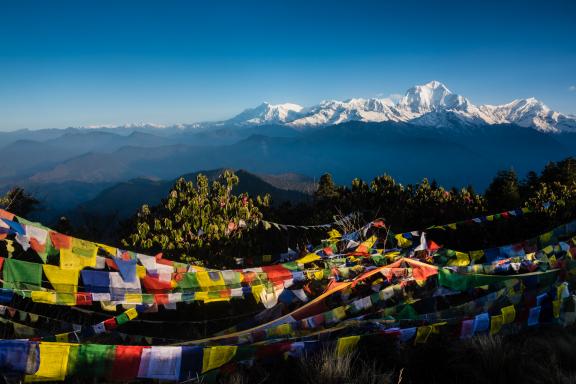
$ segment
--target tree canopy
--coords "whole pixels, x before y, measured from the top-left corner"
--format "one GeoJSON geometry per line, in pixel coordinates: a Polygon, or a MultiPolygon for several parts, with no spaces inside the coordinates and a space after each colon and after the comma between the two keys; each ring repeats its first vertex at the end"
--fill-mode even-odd
{"type": "Polygon", "coordinates": [[[227,256],[227,251],[241,242],[244,234],[258,224],[262,218],[260,207],[268,206],[269,196],[257,196],[255,201],[245,193],[234,195],[231,190],[238,184],[238,177],[231,171],[224,171],[217,179],[210,182],[206,176],[201,174],[197,176],[196,183],[180,178],[159,206],[151,207],[144,204],[137,214],[133,230],[123,241],[123,245],[149,252],[166,251],[173,258],[188,262],[205,262],[209,261],[213,264],[219,264],[224,261],[217,259],[227,256]]]}

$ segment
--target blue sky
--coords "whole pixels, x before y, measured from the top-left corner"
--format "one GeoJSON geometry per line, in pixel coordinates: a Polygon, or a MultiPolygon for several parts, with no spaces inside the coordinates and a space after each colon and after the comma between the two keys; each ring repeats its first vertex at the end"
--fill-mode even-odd
{"type": "Polygon", "coordinates": [[[576,2],[572,0],[522,1],[461,0],[457,1],[334,1],[256,1],[144,1],[57,1],[0,0],[0,130],[148,122],[169,124],[222,119],[265,101],[276,103],[289,101],[311,106],[323,99],[341,99],[402,93],[412,85],[438,80],[477,103],[500,103],[523,97],[538,97],[553,109],[576,114],[576,2]]]}

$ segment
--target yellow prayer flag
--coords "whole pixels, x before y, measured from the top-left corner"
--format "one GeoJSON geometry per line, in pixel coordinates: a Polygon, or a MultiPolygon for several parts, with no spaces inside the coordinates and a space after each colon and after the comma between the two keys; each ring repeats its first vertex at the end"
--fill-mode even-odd
{"type": "Polygon", "coordinates": [[[342,236],[338,230],[334,229],[333,229],[329,231],[328,234],[331,240],[332,239],[336,239],[342,237],[342,236]]]}
{"type": "Polygon", "coordinates": [[[101,301],[101,306],[104,311],[113,312],[117,311],[116,310],[116,304],[114,304],[110,302],[101,301]]]}
{"type": "Polygon", "coordinates": [[[55,381],[64,381],[66,377],[70,345],[66,343],[51,343],[41,342],[39,346],[40,354],[40,361],[39,368],[34,375],[26,375],[24,381],[27,382],[55,381]]]}
{"type": "Polygon", "coordinates": [[[77,255],[84,257],[88,259],[94,259],[94,262],[97,254],[98,248],[97,244],[86,240],[76,239],[78,238],[72,238],[71,245],[71,251],[77,255]]]}
{"type": "Polygon", "coordinates": [[[441,323],[436,323],[431,325],[431,333],[434,334],[439,334],[440,330],[438,329],[442,326],[447,325],[447,322],[439,322],[441,323]]]}
{"type": "Polygon", "coordinates": [[[470,259],[468,253],[460,252],[457,251],[455,256],[457,257],[454,259],[449,260],[447,264],[449,266],[468,266],[470,263],[470,259]]]}
{"type": "Polygon", "coordinates": [[[554,318],[558,318],[560,317],[561,307],[561,299],[557,299],[552,302],[553,306],[553,314],[554,318]]]}
{"type": "Polygon", "coordinates": [[[555,266],[557,262],[556,256],[554,255],[552,255],[549,259],[548,261],[550,266],[555,266]]]}
{"type": "Polygon", "coordinates": [[[564,296],[563,293],[565,288],[565,284],[559,284],[556,288],[556,297],[558,298],[562,298],[564,296]]]}
{"type": "Polygon", "coordinates": [[[49,281],[53,286],[55,290],[59,292],[74,293],[77,291],[78,282],[79,278],[79,270],[65,270],[57,266],[45,264],[43,266],[43,270],[47,277],[49,281]]]}
{"type": "Polygon", "coordinates": [[[75,306],[76,304],[76,293],[74,292],[69,292],[71,293],[65,292],[57,292],[56,295],[56,304],[62,305],[75,306]]]}
{"type": "Polygon", "coordinates": [[[140,265],[136,265],[136,273],[138,278],[141,279],[145,278],[147,273],[146,271],[146,267],[140,265]]]}
{"type": "Polygon", "coordinates": [[[204,348],[203,353],[203,362],[202,373],[218,368],[227,363],[235,356],[237,350],[237,346],[217,346],[213,347],[204,348]]]}
{"type": "Polygon", "coordinates": [[[257,303],[260,303],[261,299],[261,293],[264,289],[265,287],[262,285],[255,285],[251,287],[252,291],[252,293],[257,303]]]}
{"type": "Polygon", "coordinates": [[[314,253],[310,253],[305,256],[297,260],[296,260],[298,264],[306,264],[311,262],[316,261],[321,259],[321,257],[314,253]]]}
{"type": "Polygon", "coordinates": [[[346,337],[342,337],[338,339],[337,346],[337,356],[340,357],[352,352],[356,347],[360,339],[360,336],[350,336],[346,337]]]}
{"type": "Polygon", "coordinates": [[[507,324],[511,323],[515,320],[516,314],[514,305],[510,305],[501,309],[501,311],[503,319],[503,324],[507,324]]]}
{"type": "Polygon", "coordinates": [[[394,236],[397,241],[397,243],[400,248],[406,248],[411,246],[412,245],[412,241],[409,240],[402,236],[404,235],[400,234],[394,236]]]}
{"type": "Polygon", "coordinates": [[[221,272],[212,272],[202,271],[196,273],[196,277],[200,287],[203,290],[215,290],[213,288],[218,287],[222,287],[226,285],[221,272]],[[211,278],[215,276],[217,278],[214,280],[211,278]]]}
{"type": "Polygon", "coordinates": [[[56,342],[64,342],[64,343],[68,342],[68,333],[61,333],[63,334],[59,334],[55,335],[56,342]]]}
{"type": "Polygon", "coordinates": [[[32,291],[31,294],[31,298],[33,302],[49,304],[56,304],[57,300],[56,292],[40,291],[32,291]]]}
{"type": "Polygon", "coordinates": [[[337,318],[335,319],[341,320],[345,318],[346,316],[346,312],[344,307],[342,306],[338,307],[337,307],[332,310],[333,315],[337,318]]]}
{"type": "Polygon", "coordinates": [[[194,293],[194,300],[199,301],[206,301],[208,298],[208,292],[199,291],[194,293]]]}
{"type": "Polygon", "coordinates": [[[116,257],[117,253],[117,248],[115,247],[104,244],[99,243],[95,243],[97,246],[105,251],[109,254],[115,257],[116,257]]]}
{"type": "Polygon", "coordinates": [[[84,256],[76,253],[72,250],[63,248],[60,251],[60,268],[67,270],[80,270],[86,267],[96,267],[96,254],[90,257],[84,256]]]}
{"type": "Polygon", "coordinates": [[[432,332],[433,328],[432,326],[422,326],[417,328],[416,336],[414,344],[419,344],[426,343],[429,337],[432,332]]]}
{"type": "MultiPolygon", "coordinates": [[[[356,252],[359,252],[368,253],[372,248],[376,242],[378,238],[374,235],[369,238],[363,242],[356,248],[356,252]]],[[[409,245],[408,243],[408,247],[411,243],[411,241],[409,245]]]]}
{"type": "Polygon", "coordinates": [[[30,296],[33,302],[48,304],[53,304],[73,306],[76,305],[76,293],[57,292],[51,291],[31,291],[30,296]]]}
{"type": "Polygon", "coordinates": [[[208,297],[208,298],[204,300],[204,303],[221,302],[228,302],[230,301],[230,297],[208,297]]]}
{"type": "Polygon", "coordinates": [[[137,317],[138,315],[138,313],[136,309],[134,308],[130,308],[125,312],[129,319],[131,320],[137,317]]]}
{"type": "Polygon", "coordinates": [[[447,225],[450,229],[455,230],[457,229],[457,225],[456,223],[452,223],[447,225]]]}
{"type": "Polygon", "coordinates": [[[138,293],[125,293],[124,299],[124,303],[129,304],[142,304],[143,298],[142,299],[142,294],[138,293]]]}
{"type": "Polygon", "coordinates": [[[284,323],[274,328],[273,334],[279,336],[286,336],[291,334],[292,328],[289,323],[284,323]]]}
{"type": "Polygon", "coordinates": [[[475,251],[471,251],[470,254],[471,259],[475,262],[481,260],[484,256],[484,251],[482,250],[477,250],[475,251]]]}
{"type": "MultiPolygon", "coordinates": [[[[545,233],[539,236],[539,240],[543,243],[547,243],[548,242],[552,239],[553,233],[553,231],[552,231],[545,233]]],[[[547,246],[545,249],[548,248],[547,246]]]]}
{"type": "Polygon", "coordinates": [[[492,335],[496,334],[501,330],[503,323],[503,315],[502,315],[491,316],[490,333],[492,335]]]}

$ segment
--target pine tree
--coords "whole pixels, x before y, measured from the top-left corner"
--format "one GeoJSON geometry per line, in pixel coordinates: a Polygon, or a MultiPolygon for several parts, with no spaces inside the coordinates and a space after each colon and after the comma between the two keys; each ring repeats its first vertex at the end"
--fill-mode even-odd
{"type": "Polygon", "coordinates": [[[517,208],[521,203],[520,186],[516,172],[512,169],[508,170],[499,171],[487,189],[485,195],[489,209],[494,210],[501,210],[517,208]]]}

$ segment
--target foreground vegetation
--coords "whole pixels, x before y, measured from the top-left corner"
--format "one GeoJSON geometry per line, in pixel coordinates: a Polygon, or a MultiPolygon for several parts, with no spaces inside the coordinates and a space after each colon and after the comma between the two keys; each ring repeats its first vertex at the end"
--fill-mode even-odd
{"type": "Polygon", "coordinates": [[[453,338],[437,338],[417,347],[412,346],[377,343],[367,346],[352,354],[338,357],[332,349],[298,359],[289,359],[269,365],[260,363],[250,367],[234,367],[234,371],[220,378],[222,384],[267,383],[348,384],[394,383],[415,384],[451,383],[458,384],[518,383],[559,384],[576,383],[576,367],[573,363],[573,357],[576,353],[576,329],[552,327],[509,336],[480,335],[467,340],[458,340],[453,338]]]}

